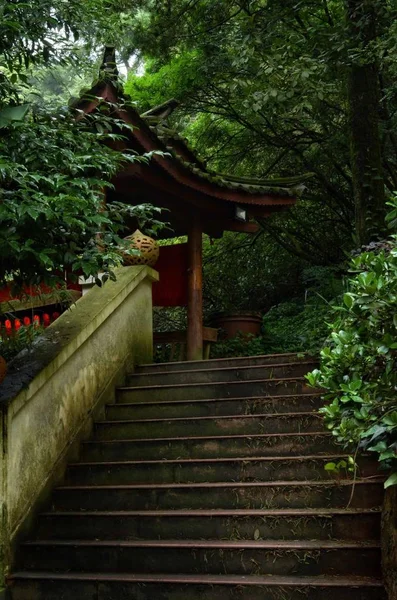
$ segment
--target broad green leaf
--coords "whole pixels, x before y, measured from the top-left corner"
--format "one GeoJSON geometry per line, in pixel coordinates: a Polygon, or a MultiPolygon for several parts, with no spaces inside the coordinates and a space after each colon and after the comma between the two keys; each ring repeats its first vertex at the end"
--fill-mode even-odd
{"type": "Polygon", "coordinates": [[[5,108],[0,111],[0,129],[8,126],[14,122],[23,121],[29,109],[30,105],[28,104],[18,106],[5,108]]]}
{"type": "Polygon", "coordinates": [[[337,470],[337,466],[336,463],[332,462],[330,462],[326,464],[324,468],[327,471],[335,471],[337,470]]]}
{"type": "Polygon", "coordinates": [[[343,299],[344,303],[349,309],[353,306],[354,300],[351,294],[349,293],[345,293],[343,299]]]}
{"type": "Polygon", "coordinates": [[[393,473],[386,481],[384,485],[385,490],[386,489],[397,484],[397,473],[393,473]]]}

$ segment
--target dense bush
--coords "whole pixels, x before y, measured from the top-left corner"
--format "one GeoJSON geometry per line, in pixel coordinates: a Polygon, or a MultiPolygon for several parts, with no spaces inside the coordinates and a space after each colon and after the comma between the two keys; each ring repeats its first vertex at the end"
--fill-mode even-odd
{"type": "Polygon", "coordinates": [[[256,236],[226,232],[221,239],[211,240],[206,237],[204,241],[204,291],[205,313],[209,322],[214,313],[221,311],[229,312],[240,311],[265,311],[292,294],[297,295],[302,287],[301,274],[303,267],[303,261],[295,257],[291,257],[287,252],[279,249],[265,232],[261,232],[256,236]]]}
{"type": "MultiPolygon", "coordinates": [[[[342,281],[339,274],[339,269],[326,267],[311,267],[303,269],[297,276],[295,292],[300,290],[300,294],[285,301],[276,303],[264,316],[261,336],[256,338],[248,338],[238,337],[232,340],[222,341],[215,345],[212,353],[212,357],[244,356],[273,353],[296,352],[309,352],[313,354],[318,354],[328,334],[327,322],[331,319],[331,302],[342,292],[342,281]]],[[[265,270],[262,275],[265,286],[267,279],[267,273],[265,270]]],[[[273,289],[277,291],[277,286],[273,283],[273,289]]]]}
{"type": "Polygon", "coordinates": [[[112,114],[113,106],[103,101],[97,113],[77,119],[71,111],[61,111],[48,115],[39,110],[20,121],[3,128],[0,143],[0,282],[3,286],[11,278],[18,285],[47,283],[51,287],[64,280],[64,272],[96,276],[99,271],[110,273],[120,262],[120,247],[125,218],[140,211],[144,220],[154,209],[146,205],[131,207],[117,203],[108,203],[105,210],[103,191],[111,186],[108,182],[121,166],[130,162],[149,161],[149,155],[141,156],[114,150],[107,145],[115,140],[123,138],[128,128],[112,114]],[[113,132],[113,127],[119,127],[118,133],[113,132]],[[97,243],[99,231],[101,242],[97,243]]]}
{"type": "Polygon", "coordinates": [[[328,333],[328,329],[326,324],[329,317],[330,308],[328,304],[319,298],[306,302],[298,299],[283,303],[273,308],[264,318],[264,333],[263,344],[265,353],[275,353],[307,351],[311,353],[318,353],[328,333]]]}
{"type": "MultiPolygon", "coordinates": [[[[329,428],[338,441],[346,446],[356,445],[359,449],[376,453],[383,468],[396,470],[397,428],[397,364],[397,236],[393,235],[389,242],[373,246],[373,251],[366,251],[352,259],[348,289],[343,298],[343,303],[336,308],[338,316],[332,326],[332,330],[326,346],[321,352],[321,368],[311,373],[308,378],[311,385],[325,387],[327,404],[322,410],[329,428]]],[[[393,200],[393,209],[389,216],[389,222],[395,228],[397,221],[397,200],[393,200]]],[[[397,484],[397,472],[386,481],[386,486],[397,484]]]]}
{"type": "MultiPolygon", "coordinates": [[[[262,334],[258,337],[250,336],[246,337],[239,335],[229,340],[222,340],[212,345],[211,358],[222,358],[244,356],[251,356],[272,353],[297,352],[309,352],[317,355],[326,338],[328,331],[327,321],[330,313],[330,306],[326,301],[316,295],[306,302],[304,298],[298,298],[274,306],[263,318],[262,334]]],[[[156,309],[154,323],[157,331],[178,330],[186,329],[186,312],[182,309],[156,309]]],[[[158,347],[156,351],[155,362],[163,362],[170,359],[170,347],[158,347]]]]}

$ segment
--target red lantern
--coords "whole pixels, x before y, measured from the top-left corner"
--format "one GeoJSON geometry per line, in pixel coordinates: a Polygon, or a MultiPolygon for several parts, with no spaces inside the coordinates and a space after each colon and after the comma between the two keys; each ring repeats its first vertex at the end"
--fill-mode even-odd
{"type": "Polygon", "coordinates": [[[34,327],[39,327],[40,325],[40,316],[38,315],[34,315],[33,320],[34,327]]]}
{"type": "Polygon", "coordinates": [[[14,323],[14,327],[17,332],[21,327],[21,321],[19,319],[15,319],[14,323]]]}
{"type": "Polygon", "coordinates": [[[30,327],[31,321],[29,317],[28,317],[24,317],[23,320],[24,326],[28,327],[29,325],[30,327]]]}
{"type": "Polygon", "coordinates": [[[60,313],[58,312],[54,312],[52,315],[53,321],[55,321],[58,317],[59,319],[60,313]]]}
{"type": "Polygon", "coordinates": [[[12,325],[11,320],[7,319],[5,322],[5,327],[7,336],[12,334],[12,325]]]}
{"type": "Polygon", "coordinates": [[[51,324],[50,315],[46,313],[43,316],[43,323],[44,327],[47,327],[51,324]]]}

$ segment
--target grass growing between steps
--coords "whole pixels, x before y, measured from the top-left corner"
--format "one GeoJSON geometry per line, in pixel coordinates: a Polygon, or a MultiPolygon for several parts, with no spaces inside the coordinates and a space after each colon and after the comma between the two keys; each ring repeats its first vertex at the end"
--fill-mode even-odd
{"type": "MultiPolygon", "coordinates": [[[[306,516],[296,517],[266,516],[268,517],[258,517],[258,521],[262,523],[264,528],[274,531],[278,530],[282,526],[288,529],[288,535],[278,535],[277,538],[282,540],[291,539],[290,533],[298,539],[299,532],[303,531],[313,524],[327,533],[326,539],[334,539],[330,530],[332,526],[332,516],[322,518],[314,516],[310,518],[306,516]]],[[[252,521],[250,517],[245,517],[237,523],[235,519],[229,519],[228,524],[232,529],[230,536],[221,539],[231,541],[244,541],[248,539],[259,541],[268,539],[267,535],[261,535],[260,524],[253,529],[250,538],[246,535],[241,535],[239,528],[244,521],[248,524],[252,521]]]]}

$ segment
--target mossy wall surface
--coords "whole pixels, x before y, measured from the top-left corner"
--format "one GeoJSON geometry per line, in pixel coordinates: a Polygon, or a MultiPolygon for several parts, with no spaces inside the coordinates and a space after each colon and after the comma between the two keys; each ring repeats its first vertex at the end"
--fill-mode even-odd
{"type": "Polygon", "coordinates": [[[112,402],[115,383],[121,383],[126,371],[132,371],[137,363],[152,361],[152,318],[151,285],[157,274],[147,267],[129,267],[118,270],[116,282],[109,282],[102,288],[94,288],[50,326],[29,352],[22,353],[15,360],[0,393],[0,407],[3,423],[0,433],[2,451],[0,469],[1,510],[0,555],[4,574],[10,562],[13,542],[56,481],[62,477],[68,458],[74,453],[79,441],[89,436],[92,424],[106,402],[112,402]]]}
{"type": "Polygon", "coordinates": [[[4,438],[5,429],[4,419],[5,415],[0,404],[0,483],[0,600],[2,600],[2,594],[4,582],[4,576],[6,564],[6,556],[5,558],[7,543],[7,509],[5,500],[6,480],[6,468],[7,464],[5,458],[6,442],[4,438]]]}

